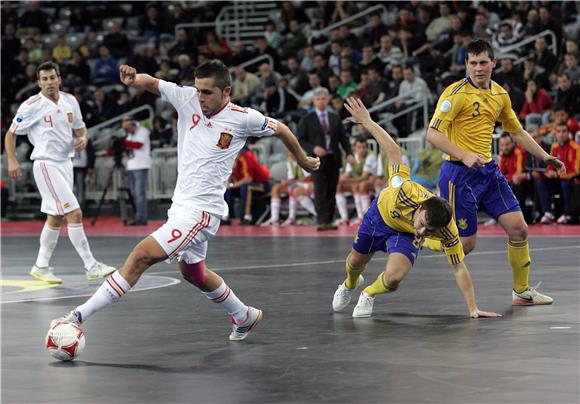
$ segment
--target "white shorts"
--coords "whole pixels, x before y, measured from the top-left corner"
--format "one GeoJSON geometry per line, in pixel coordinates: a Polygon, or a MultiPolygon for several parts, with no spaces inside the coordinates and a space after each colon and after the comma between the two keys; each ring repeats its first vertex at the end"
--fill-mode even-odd
{"type": "Polygon", "coordinates": [[[34,178],[42,199],[41,212],[55,216],[62,216],[79,208],[79,204],[73,193],[73,166],[70,160],[59,162],[44,160],[35,160],[33,164],[33,170],[34,178]]]}
{"type": "Polygon", "coordinates": [[[168,212],[168,220],[164,225],[151,234],[160,245],[168,256],[167,262],[182,261],[189,264],[193,264],[205,260],[207,251],[208,240],[217,233],[220,223],[220,218],[202,210],[196,210],[186,206],[173,204],[168,212]]]}

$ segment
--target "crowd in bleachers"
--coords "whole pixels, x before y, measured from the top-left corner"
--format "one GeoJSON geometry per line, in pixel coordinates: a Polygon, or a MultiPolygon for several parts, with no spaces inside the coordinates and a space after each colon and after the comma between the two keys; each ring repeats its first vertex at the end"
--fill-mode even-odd
{"type": "MultiPolygon", "coordinates": [[[[37,91],[35,69],[40,62],[51,60],[60,63],[64,90],[73,93],[79,101],[85,122],[90,127],[143,105],[149,105],[156,111],[151,134],[152,148],[174,146],[176,142],[175,114],[152,95],[119,86],[118,66],[125,62],[142,72],[185,85],[191,84],[195,66],[215,57],[234,67],[233,101],[240,105],[254,107],[271,116],[293,124],[311,110],[314,91],[322,86],[331,93],[331,107],[344,119],[348,114],[341,104],[348,95],[354,94],[362,98],[367,107],[376,106],[395,97],[400,99],[379,112],[394,114],[417,102],[429,101],[431,107],[444,87],[465,75],[465,47],[474,38],[485,38],[495,45],[498,66],[493,78],[509,91],[515,111],[528,127],[536,125],[544,143],[557,144],[555,133],[558,123],[565,122],[573,142],[580,113],[580,73],[578,43],[578,11],[576,2],[525,1],[511,2],[391,2],[371,3],[355,1],[284,2],[270,14],[270,21],[264,24],[264,36],[250,44],[221,38],[210,28],[174,29],[180,23],[213,21],[221,9],[232,2],[3,2],[2,7],[2,136],[6,130],[18,105],[37,91]],[[326,32],[325,28],[376,4],[383,4],[388,12],[377,12],[326,32]],[[260,62],[243,67],[239,65],[261,55],[268,55],[273,63],[260,62]],[[541,33],[549,29],[554,36],[542,36],[523,46],[516,45],[522,40],[541,33]]],[[[421,127],[421,111],[396,117],[386,128],[402,139],[421,127]]]]}

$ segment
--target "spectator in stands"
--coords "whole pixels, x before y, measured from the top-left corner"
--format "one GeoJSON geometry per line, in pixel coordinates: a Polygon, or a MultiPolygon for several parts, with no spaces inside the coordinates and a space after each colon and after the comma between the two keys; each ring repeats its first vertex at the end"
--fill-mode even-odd
{"type": "Polygon", "coordinates": [[[335,75],[340,75],[341,66],[342,44],[338,41],[332,41],[330,48],[331,52],[328,58],[328,65],[333,71],[335,75]]]}
{"type": "Polygon", "coordinates": [[[292,90],[298,94],[302,94],[308,90],[308,78],[305,71],[300,67],[299,61],[296,55],[291,55],[287,57],[287,65],[288,73],[284,76],[288,81],[289,85],[292,90]]]}
{"type": "Polygon", "coordinates": [[[76,196],[82,211],[87,210],[87,202],[85,196],[87,178],[94,178],[95,156],[94,148],[91,139],[87,139],[87,144],[86,148],[80,151],[76,151],[72,160],[74,185],[74,193],[76,196]]]}
{"type": "Polygon", "coordinates": [[[75,77],[81,80],[82,84],[87,85],[90,83],[91,73],[90,67],[80,52],[77,50],[72,53],[72,62],[66,66],[67,80],[69,80],[75,77]]]}
{"type": "Polygon", "coordinates": [[[70,11],[69,20],[69,32],[84,33],[88,33],[93,27],[93,21],[89,12],[87,8],[80,4],[74,4],[69,7],[70,11]]]}
{"type": "Polygon", "coordinates": [[[187,54],[183,54],[178,56],[178,66],[179,70],[178,70],[176,79],[177,83],[183,84],[184,82],[193,80],[194,67],[192,63],[191,58],[187,54]]]}
{"type": "Polygon", "coordinates": [[[380,37],[378,51],[376,52],[376,56],[380,61],[385,68],[385,72],[391,69],[394,65],[398,65],[402,64],[404,57],[403,53],[398,46],[393,45],[393,38],[387,34],[380,37]]]}
{"type": "MultiPolygon", "coordinates": [[[[527,178],[528,177],[524,171],[526,158],[526,151],[521,147],[516,144],[508,133],[503,133],[500,138],[499,143],[500,154],[499,159],[499,165],[501,173],[503,174],[522,208],[526,208],[526,197],[532,193],[531,185],[527,178]]],[[[530,217],[526,213],[528,212],[523,212],[528,222],[530,221],[530,217]]]]}
{"type": "Polygon", "coordinates": [[[493,35],[492,43],[494,47],[501,51],[501,48],[506,47],[512,45],[520,40],[514,33],[514,29],[511,23],[505,21],[500,24],[500,28],[498,32],[493,35]]]}
{"type": "Polygon", "coordinates": [[[514,65],[514,61],[518,58],[513,54],[506,54],[499,57],[500,69],[494,73],[494,80],[499,81],[509,81],[511,85],[515,86],[524,91],[524,84],[522,78],[522,74],[514,65]]]}
{"type": "Polygon", "coordinates": [[[269,46],[273,48],[273,49],[277,49],[282,43],[284,39],[277,30],[276,25],[273,20],[268,20],[265,25],[265,29],[264,36],[269,46]]]}
{"type": "Polygon", "coordinates": [[[266,81],[265,96],[265,115],[278,119],[284,118],[287,112],[297,110],[297,100],[293,97],[285,90],[276,83],[275,79],[270,78],[266,81]]]}
{"type": "Polygon", "coordinates": [[[129,41],[125,33],[121,32],[121,29],[117,23],[113,21],[110,26],[110,32],[105,35],[103,39],[103,44],[109,49],[111,54],[116,58],[126,57],[127,55],[131,53],[130,49],[131,49],[129,41]]]}
{"type": "MultiPolygon", "coordinates": [[[[395,107],[396,111],[400,111],[413,104],[428,100],[430,103],[431,94],[426,82],[421,78],[416,76],[414,69],[411,65],[406,65],[403,71],[403,75],[404,79],[399,88],[398,96],[404,96],[404,98],[395,102],[395,107]]],[[[397,127],[401,136],[407,136],[415,126],[413,119],[419,119],[419,113],[410,113],[403,116],[401,120],[397,120],[397,127]]]]}
{"type": "Polygon", "coordinates": [[[390,99],[398,95],[400,86],[403,80],[403,68],[399,65],[394,65],[391,70],[391,79],[388,83],[387,94],[387,99],[390,99]]]}
{"type": "Polygon", "coordinates": [[[314,58],[315,52],[314,47],[310,46],[306,46],[303,50],[302,60],[300,65],[303,70],[308,72],[313,70],[315,66],[314,65],[314,58]]]}
{"type": "Polygon", "coordinates": [[[247,72],[243,67],[236,67],[234,72],[235,78],[233,85],[232,100],[239,105],[245,107],[250,106],[252,102],[252,98],[255,96],[260,84],[260,79],[255,74],[247,72]]]}
{"type": "Polygon", "coordinates": [[[526,83],[529,80],[533,80],[537,83],[538,87],[546,90],[550,89],[550,84],[548,76],[546,69],[542,67],[537,65],[534,55],[530,54],[524,59],[523,66],[524,66],[523,73],[523,79],[526,83]]]}
{"type": "Polygon", "coordinates": [[[339,176],[339,172],[342,162],[341,148],[343,149],[349,161],[354,163],[349,142],[343,125],[338,115],[328,109],[329,97],[328,90],[320,88],[314,91],[314,102],[315,110],[302,117],[298,125],[297,137],[305,151],[310,155],[319,156],[321,161],[320,169],[311,175],[314,181],[315,201],[319,231],[331,230],[337,228],[332,224],[336,205],[335,194],[339,176]]]}
{"type": "Polygon", "coordinates": [[[148,172],[151,167],[152,162],[150,152],[150,130],[142,126],[130,117],[124,117],[122,123],[122,127],[126,134],[124,142],[127,157],[126,166],[132,196],[135,203],[135,211],[134,220],[127,223],[130,226],[143,226],[147,225],[148,217],[147,197],[148,179],[148,172]]]}
{"type": "Polygon", "coordinates": [[[578,83],[580,80],[580,66],[578,66],[578,54],[574,53],[568,53],[564,55],[564,64],[561,66],[560,73],[567,73],[573,83],[578,83]]]}
{"type": "Polygon", "coordinates": [[[369,44],[363,46],[362,58],[359,63],[362,68],[376,67],[382,70],[382,62],[375,53],[372,46],[369,44]]]}
{"type": "Polygon", "coordinates": [[[354,163],[347,162],[344,172],[339,180],[336,193],[336,202],[340,217],[339,225],[350,225],[350,220],[345,192],[346,193],[352,193],[354,199],[357,216],[357,220],[352,224],[361,224],[364,214],[368,209],[370,205],[373,186],[371,179],[377,174],[377,156],[369,152],[366,138],[358,137],[355,141],[354,163]]]}
{"type": "Polygon", "coordinates": [[[90,127],[105,121],[115,116],[116,110],[115,105],[107,96],[104,90],[99,87],[94,93],[94,106],[93,119],[90,123],[90,127]]]}
{"type": "Polygon", "coordinates": [[[95,59],[99,57],[99,49],[97,37],[97,32],[92,31],[87,34],[84,40],[82,45],[78,49],[81,53],[85,59],[89,60],[90,59],[95,59]]]}
{"type": "MultiPolygon", "coordinates": [[[[339,95],[333,92],[330,98],[330,104],[334,112],[339,115],[339,116],[342,122],[343,121],[350,116],[350,114],[346,109],[344,106],[344,102],[343,98],[339,95]]],[[[348,133],[348,125],[345,125],[345,129],[346,129],[348,133]]]]}
{"type": "Polygon", "coordinates": [[[320,79],[316,73],[308,73],[308,81],[310,89],[303,94],[299,102],[299,108],[302,108],[309,112],[312,111],[313,107],[314,94],[317,89],[322,88],[320,79]]]}
{"type": "Polygon", "coordinates": [[[562,44],[562,30],[561,26],[560,21],[556,21],[553,17],[552,13],[548,5],[543,4],[538,9],[540,21],[540,32],[547,30],[551,31],[555,34],[556,38],[556,44],[562,44]]]}
{"type": "Polygon", "coordinates": [[[570,116],[574,117],[580,114],[580,85],[572,83],[570,76],[566,73],[560,73],[558,76],[556,89],[557,88],[555,103],[559,108],[563,108],[570,116]]]}
{"type": "Polygon", "coordinates": [[[39,9],[39,1],[31,1],[27,3],[27,10],[18,18],[19,26],[18,33],[19,35],[34,34],[38,33],[47,34],[49,33],[49,24],[51,20],[48,15],[39,9]]]}
{"type": "Polygon", "coordinates": [[[262,102],[266,86],[266,80],[273,79],[277,83],[281,79],[281,75],[273,70],[270,64],[266,62],[260,64],[259,69],[260,84],[257,91],[256,101],[253,102],[257,104],[262,102]]]}
{"type": "Polygon", "coordinates": [[[278,52],[274,48],[270,47],[264,37],[261,37],[256,39],[255,57],[266,55],[269,55],[273,59],[274,65],[274,70],[278,71],[282,71],[281,66],[280,58],[278,52]]]}
{"type": "Polygon", "coordinates": [[[284,30],[289,30],[290,22],[293,20],[297,20],[301,24],[306,23],[309,21],[302,7],[298,7],[294,5],[292,1],[285,1],[282,3],[280,19],[284,26],[284,30]]]}
{"type": "Polygon", "coordinates": [[[153,123],[153,128],[150,135],[150,140],[151,148],[161,148],[170,147],[172,143],[173,139],[173,131],[171,125],[167,122],[160,116],[155,116],[153,123]]]}
{"type": "Polygon", "coordinates": [[[578,121],[574,117],[570,117],[566,109],[561,106],[556,104],[552,113],[551,122],[545,125],[540,128],[540,134],[549,138],[552,139],[552,135],[556,133],[556,127],[561,124],[565,124],[568,128],[569,132],[574,134],[580,130],[580,125],[578,121]]]}
{"type": "MultiPolygon", "coordinates": [[[[230,212],[234,212],[233,199],[234,196],[240,196],[240,217],[242,225],[248,225],[253,223],[252,204],[254,198],[268,193],[270,189],[269,178],[269,169],[258,161],[254,153],[245,146],[240,152],[234,163],[232,174],[225,196],[225,199],[228,204],[230,212]]],[[[230,219],[223,220],[227,223],[230,219]]]]}
{"type": "Polygon", "coordinates": [[[331,94],[334,94],[338,92],[338,89],[340,86],[341,85],[339,77],[335,75],[333,75],[329,77],[328,84],[328,89],[331,94]]]}
{"type": "Polygon", "coordinates": [[[161,79],[166,81],[175,82],[177,75],[177,69],[172,68],[169,59],[162,59],[159,66],[159,70],[156,71],[154,75],[156,78],[161,79]]]}
{"type": "Polygon", "coordinates": [[[383,22],[381,18],[381,14],[379,12],[375,12],[370,15],[370,26],[367,30],[365,34],[367,44],[371,45],[373,47],[378,47],[380,40],[382,36],[387,34],[387,27],[383,22]]]}
{"type": "Polygon", "coordinates": [[[533,36],[541,32],[539,14],[536,8],[531,8],[527,14],[527,19],[523,31],[524,36],[527,37],[533,36]]]}
{"type": "MultiPolygon", "coordinates": [[[[565,224],[577,221],[572,210],[572,198],[575,179],[580,175],[580,145],[571,139],[567,125],[563,124],[559,124],[555,126],[555,134],[557,142],[552,146],[551,155],[556,156],[566,165],[566,175],[560,176],[549,166],[545,175],[550,179],[558,180],[559,185],[561,189],[564,208],[563,214],[558,218],[557,222],[561,224],[565,224]]],[[[555,212],[551,207],[550,200],[551,194],[550,189],[546,181],[540,181],[539,192],[543,207],[546,212],[540,222],[544,224],[553,222],[555,219],[555,212]]]]}
{"type": "Polygon", "coordinates": [[[327,61],[323,54],[317,52],[314,56],[314,72],[317,74],[321,81],[321,85],[328,88],[328,80],[330,76],[334,75],[334,71],[328,66],[327,61]]]}
{"type": "Polygon", "coordinates": [[[351,70],[342,70],[340,73],[340,78],[341,84],[337,91],[338,94],[345,100],[352,92],[358,92],[358,84],[354,80],[353,75],[351,70]]]}
{"type": "MultiPolygon", "coordinates": [[[[531,219],[531,223],[538,223],[543,215],[546,211],[542,209],[542,205],[540,201],[538,189],[540,180],[547,180],[545,173],[547,167],[544,162],[526,150],[526,159],[525,166],[526,180],[530,181],[534,196],[533,197],[534,206],[531,219]]],[[[539,146],[540,145],[548,154],[551,150],[551,144],[544,141],[544,139],[540,133],[538,125],[526,125],[526,130],[539,146]]]]}
{"type": "Polygon", "coordinates": [[[99,48],[99,52],[100,58],[96,61],[95,65],[95,69],[93,73],[92,83],[97,86],[101,86],[105,85],[116,84],[119,82],[118,76],[117,63],[117,59],[110,54],[109,50],[106,46],[102,45],[99,48]]]}
{"type": "Polygon", "coordinates": [[[183,8],[182,4],[176,2],[173,6],[173,13],[169,19],[169,26],[174,27],[178,24],[191,23],[193,19],[191,14],[183,8]]]}
{"type": "Polygon", "coordinates": [[[439,17],[434,19],[429,25],[425,33],[426,37],[429,42],[433,42],[437,40],[442,34],[451,30],[451,17],[452,17],[450,5],[446,2],[439,2],[439,17]]]}
{"type": "Polygon", "coordinates": [[[311,21],[311,25],[312,29],[321,29],[329,25],[333,15],[335,8],[335,3],[327,1],[317,1],[315,7],[316,8],[311,8],[311,13],[307,15],[311,21]]]}
{"type": "Polygon", "coordinates": [[[137,45],[137,54],[131,55],[127,58],[127,63],[131,66],[135,67],[137,71],[145,73],[150,75],[154,75],[159,68],[159,66],[153,53],[154,49],[150,44],[146,43],[142,43],[137,45]]]}
{"type": "Polygon", "coordinates": [[[382,69],[376,66],[370,66],[367,71],[370,82],[365,95],[362,99],[364,104],[368,108],[374,105],[380,104],[382,102],[386,100],[388,82],[381,77],[380,72],[382,69]]]}
{"type": "Polygon", "coordinates": [[[296,54],[307,46],[307,40],[297,20],[294,19],[289,21],[289,31],[286,35],[283,41],[281,51],[282,55],[296,54]]]}
{"type": "MultiPolygon", "coordinates": [[[[351,72],[352,77],[355,82],[358,81],[359,77],[359,71],[358,66],[353,63],[351,57],[347,55],[344,55],[341,58],[341,72],[347,70],[351,72]]],[[[345,52],[343,49],[343,55],[345,52]]],[[[340,73],[339,76],[340,78],[340,73]]]]}
{"type": "Polygon", "coordinates": [[[207,31],[205,34],[204,52],[207,54],[210,59],[217,59],[221,60],[225,63],[230,63],[233,57],[232,52],[226,40],[218,37],[215,31],[207,31]]]}
{"type": "Polygon", "coordinates": [[[254,53],[250,51],[242,41],[236,41],[234,45],[233,56],[231,63],[232,66],[237,66],[242,64],[250,60],[255,57],[254,53]]]}
{"type": "Polygon", "coordinates": [[[28,64],[25,69],[25,73],[24,80],[21,84],[23,85],[16,94],[15,99],[16,101],[20,101],[25,99],[31,96],[37,89],[36,65],[32,64],[28,64]]]}
{"type": "Polygon", "coordinates": [[[131,99],[129,93],[126,88],[124,90],[120,92],[116,103],[115,115],[121,115],[128,112],[132,109],[134,104],[134,100],[131,99]]]}
{"type": "Polygon", "coordinates": [[[492,32],[488,17],[485,13],[477,13],[475,17],[475,21],[472,30],[474,39],[482,39],[490,42],[492,36],[492,32]]]}
{"type": "Polygon", "coordinates": [[[520,119],[525,120],[525,125],[534,124],[541,125],[548,122],[551,111],[552,104],[552,100],[547,91],[542,88],[539,88],[535,80],[528,80],[525,95],[525,101],[519,116],[520,119]]]}
{"type": "Polygon", "coordinates": [[[28,63],[39,63],[42,59],[42,44],[35,41],[33,37],[28,37],[25,42],[25,47],[28,53],[28,63]]]}
{"type": "Polygon", "coordinates": [[[509,81],[503,80],[498,80],[497,83],[503,87],[509,94],[512,105],[513,110],[518,114],[520,113],[522,108],[525,101],[525,96],[524,92],[517,87],[513,86],[509,81]]]}
{"type": "Polygon", "coordinates": [[[173,60],[173,61],[177,61],[177,59],[181,54],[189,55],[195,59],[197,54],[197,48],[194,39],[188,35],[188,31],[184,28],[180,28],[176,34],[175,42],[167,52],[167,56],[173,60]]]}
{"type": "MultiPolygon", "coordinates": [[[[1,51],[3,63],[3,66],[12,60],[16,58],[20,51],[21,47],[21,43],[20,39],[16,37],[14,24],[10,23],[4,25],[3,30],[3,34],[1,38],[2,49],[1,51]]],[[[4,13],[2,13],[2,16],[4,20],[4,13]]]]}
{"type": "Polygon", "coordinates": [[[557,62],[557,58],[548,47],[546,37],[537,37],[534,43],[534,51],[536,56],[536,60],[538,65],[544,67],[547,71],[551,71],[555,66],[557,62]]]}
{"type": "Polygon", "coordinates": [[[160,14],[158,7],[155,3],[148,3],[146,9],[146,15],[140,18],[139,23],[139,28],[141,35],[148,40],[153,40],[156,44],[158,40],[161,33],[168,32],[168,28],[165,22],[166,21],[160,14]]]}

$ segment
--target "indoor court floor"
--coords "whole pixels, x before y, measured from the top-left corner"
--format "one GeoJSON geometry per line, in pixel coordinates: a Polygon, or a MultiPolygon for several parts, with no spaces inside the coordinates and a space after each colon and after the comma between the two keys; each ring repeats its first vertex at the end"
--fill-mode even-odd
{"type": "MultiPolygon", "coordinates": [[[[51,264],[66,281],[62,286],[48,288],[27,275],[38,251],[38,232],[2,232],[2,356],[2,403],[494,403],[578,403],[580,399],[579,309],[580,305],[580,239],[577,229],[568,235],[529,237],[533,262],[530,284],[542,281],[541,290],[556,299],[552,306],[511,307],[512,275],[508,265],[504,236],[480,236],[475,252],[465,259],[473,278],[480,309],[502,312],[502,319],[471,319],[444,255],[423,251],[410,274],[396,293],[376,297],[373,318],[356,320],[350,316],[359,294],[344,313],[332,313],[331,302],[336,287],[344,278],[344,261],[356,229],[319,236],[314,231],[291,236],[259,230],[237,232],[225,229],[209,245],[207,265],[221,275],[245,303],[264,309],[264,319],[244,342],[228,341],[231,326],[225,312],[180,278],[176,266],[163,263],[151,268],[128,296],[90,318],[83,326],[86,336],[86,349],[75,362],[59,362],[50,357],[43,344],[50,321],[85,301],[101,283],[85,281],[80,260],[67,237],[62,234],[51,264]]],[[[88,235],[96,259],[118,267],[141,237],[136,235],[94,235],[88,235]]],[[[367,270],[365,284],[373,281],[386,262],[386,254],[378,254],[367,270]]]]}

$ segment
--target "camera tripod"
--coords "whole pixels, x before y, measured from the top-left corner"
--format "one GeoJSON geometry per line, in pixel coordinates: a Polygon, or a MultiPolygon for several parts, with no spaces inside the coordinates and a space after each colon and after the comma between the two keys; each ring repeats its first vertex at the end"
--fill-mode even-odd
{"type": "MultiPolygon", "coordinates": [[[[102,194],[96,211],[90,224],[94,226],[100,214],[103,203],[110,188],[113,182],[113,179],[116,172],[120,173],[122,178],[125,170],[125,169],[120,159],[115,158],[115,161],[109,172],[107,182],[102,194]]],[[[131,191],[128,187],[119,187],[118,191],[126,191],[126,198],[120,197],[119,202],[121,216],[124,225],[127,225],[127,202],[129,202],[134,212],[136,207],[131,191]]]]}

